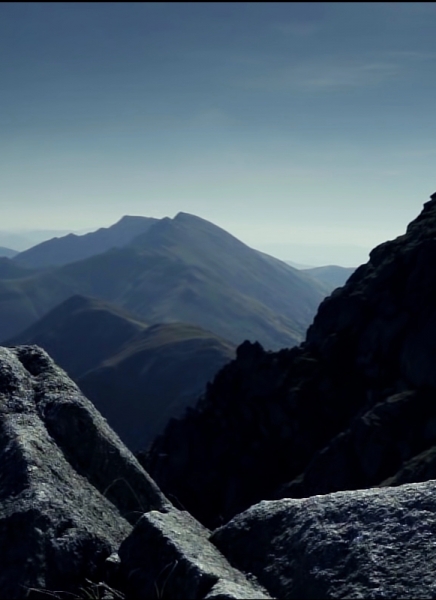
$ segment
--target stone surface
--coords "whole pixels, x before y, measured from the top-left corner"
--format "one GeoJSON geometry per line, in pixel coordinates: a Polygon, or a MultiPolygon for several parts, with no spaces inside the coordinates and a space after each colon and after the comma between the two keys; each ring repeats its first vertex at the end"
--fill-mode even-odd
{"type": "Polygon", "coordinates": [[[2,598],[24,598],[30,589],[75,591],[87,578],[95,582],[104,575],[105,560],[129,533],[132,525],[145,510],[166,508],[169,503],[130,452],[126,449],[101,416],[63,371],[56,366],[44,351],[34,346],[25,346],[12,349],[0,348],[0,587],[2,598]]]}
{"type": "Polygon", "coordinates": [[[400,487],[342,492],[302,499],[286,499],[275,501],[264,501],[247,510],[213,533],[211,540],[226,556],[234,567],[254,574],[273,596],[283,598],[436,598],[436,481],[423,483],[406,485],[400,487]]]}
{"type": "Polygon", "coordinates": [[[249,580],[241,573],[232,567],[224,557],[209,540],[210,532],[185,511],[173,509],[166,512],[152,511],[143,515],[128,538],[123,542],[120,548],[121,567],[126,583],[126,593],[129,600],[141,600],[145,598],[198,599],[202,598],[227,600],[254,598],[270,598],[268,594],[253,578],[249,580]]]}

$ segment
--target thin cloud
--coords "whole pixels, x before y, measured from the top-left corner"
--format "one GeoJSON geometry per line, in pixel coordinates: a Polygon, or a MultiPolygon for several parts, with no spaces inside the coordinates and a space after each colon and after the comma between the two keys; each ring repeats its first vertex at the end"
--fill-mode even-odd
{"type": "Polygon", "coordinates": [[[297,65],[292,67],[276,69],[272,72],[240,79],[238,83],[242,87],[254,89],[267,89],[274,92],[290,90],[300,90],[304,91],[317,90],[329,90],[362,87],[378,85],[396,78],[401,70],[398,64],[390,62],[354,62],[346,64],[327,64],[323,63],[315,64],[297,65]]]}
{"type": "Polygon", "coordinates": [[[420,60],[418,61],[435,60],[436,58],[436,52],[431,52],[411,50],[393,50],[386,53],[387,57],[403,59],[420,60]]]}

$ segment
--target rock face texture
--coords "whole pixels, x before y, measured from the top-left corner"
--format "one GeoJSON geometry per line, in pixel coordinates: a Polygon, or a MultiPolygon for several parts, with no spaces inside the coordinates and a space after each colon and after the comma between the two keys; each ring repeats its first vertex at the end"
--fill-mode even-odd
{"type": "Polygon", "coordinates": [[[409,225],[405,234],[374,249],[367,264],[358,268],[343,287],[336,290],[322,302],[304,343],[297,348],[266,353],[259,344],[244,343],[238,348],[236,360],[223,368],[196,407],[182,419],[171,421],[163,435],[156,440],[143,463],[163,491],[176,499],[205,525],[213,528],[260,500],[292,495],[299,497],[348,489],[413,481],[436,476],[436,460],[431,461],[431,450],[436,444],[436,371],[433,366],[436,353],[436,197],[432,197],[418,217],[409,225]]]}
{"type": "Polygon", "coordinates": [[[186,512],[173,509],[166,512],[152,511],[144,514],[129,537],[122,543],[119,551],[121,566],[126,582],[126,594],[130,600],[141,600],[145,598],[171,598],[175,599],[196,598],[215,599],[270,598],[269,594],[259,586],[254,578],[250,581],[240,572],[232,567],[224,557],[209,540],[210,532],[186,512]]]}
{"type": "Polygon", "coordinates": [[[279,598],[435,598],[436,584],[434,574],[436,567],[435,535],[436,531],[436,482],[430,482],[380,490],[375,489],[336,493],[299,500],[289,499],[259,503],[214,532],[211,539],[236,568],[253,573],[272,595],[279,598]]]}
{"type": "Polygon", "coordinates": [[[23,346],[12,349],[0,348],[0,591],[3,598],[26,598],[28,593],[36,597],[44,590],[60,590],[75,591],[87,578],[96,582],[101,577],[105,559],[116,550],[143,512],[152,509],[163,510],[171,505],[133,456],[122,444],[101,416],[63,371],[56,366],[44,351],[34,346],[23,346]]]}

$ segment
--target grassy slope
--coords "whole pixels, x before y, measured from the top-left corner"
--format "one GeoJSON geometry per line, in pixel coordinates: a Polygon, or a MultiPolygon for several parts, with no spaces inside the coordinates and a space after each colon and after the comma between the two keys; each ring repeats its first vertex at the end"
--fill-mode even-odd
{"type": "Polygon", "coordinates": [[[98,300],[79,296],[73,296],[55,308],[46,315],[23,332],[7,340],[6,345],[36,344],[44,348],[71,377],[75,378],[94,368],[118,351],[127,342],[146,328],[146,324],[136,319],[124,311],[98,300]]]}
{"type": "Polygon", "coordinates": [[[102,365],[79,378],[78,382],[83,391],[93,402],[132,450],[144,449],[156,435],[162,431],[170,418],[180,416],[188,406],[193,405],[205,390],[206,383],[212,380],[218,370],[235,357],[235,346],[207,331],[180,323],[153,325],[123,347],[118,354],[105,361],[102,365]]]}
{"type": "Polygon", "coordinates": [[[209,332],[194,326],[179,323],[155,325],[150,327],[131,315],[105,302],[79,296],[74,296],[61,304],[23,333],[7,341],[5,345],[36,344],[44,348],[54,359],[81,387],[127,444],[134,450],[145,447],[157,433],[161,431],[170,418],[179,415],[204,392],[206,384],[222,366],[235,356],[235,346],[209,332]]]}

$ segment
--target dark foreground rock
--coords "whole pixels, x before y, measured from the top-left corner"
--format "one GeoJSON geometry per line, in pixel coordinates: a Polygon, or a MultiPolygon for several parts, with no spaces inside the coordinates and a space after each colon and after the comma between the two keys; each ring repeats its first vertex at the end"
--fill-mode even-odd
{"type": "Polygon", "coordinates": [[[97,581],[104,576],[106,558],[115,552],[143,511],[167,509],[170,504],[133,456],[123,445],[101,416],[63,371],[56,366],[44,351],[34,346],[24,346],[13,349],[0,348],[0,593],[2,598],[46,597],[41,590],[56,590],[75,591],[88,579],[97,581]]]}
{"type": "Polygon", "coordinates": [[[242,573],[231,567],[225,558],[209,540],[210,532],[186,512],[173,509],[166,512],[152,511],[143,515],[131,534],[122,544],[120,548],[121,567],[126,582],[126,593],[129,600],[141,600],[145,598],[159,598],[225,600],[257,598],[270,598],[269,594],[257,584],[253,577],[250,582],[242,573]]]}
{"type": "Polygon", "coordinates": [[[253,573],[271,594],[279,598],[436,598],[436,481],[391,488],[341,492],[298,500],[262,501],[214,532],[211,539],[236,568],[253,573]]]}
{"type": "Polygon", "coordinates": [[[393,485],[436,476],[436,461],[431,459],[436,447],[436,374],[434,359],[436,352],[436,198],[435,194],[403,235],[374,249],[367,264],[361,266],[351,275],[345,286],[336,290],[322,302],[304,343],[297,348],[266,353],[259,344],[244,343],[237,349],[237,359],[222,369],[199,403],[181,419],[171,421],[163,435],[157,438],[144,461],[146,469],[170,498],[175,499],[208,527],[214,528],[260,500],[290,496],[301,497],[323,493],[381,485],[388,481],[393,485]]]}

